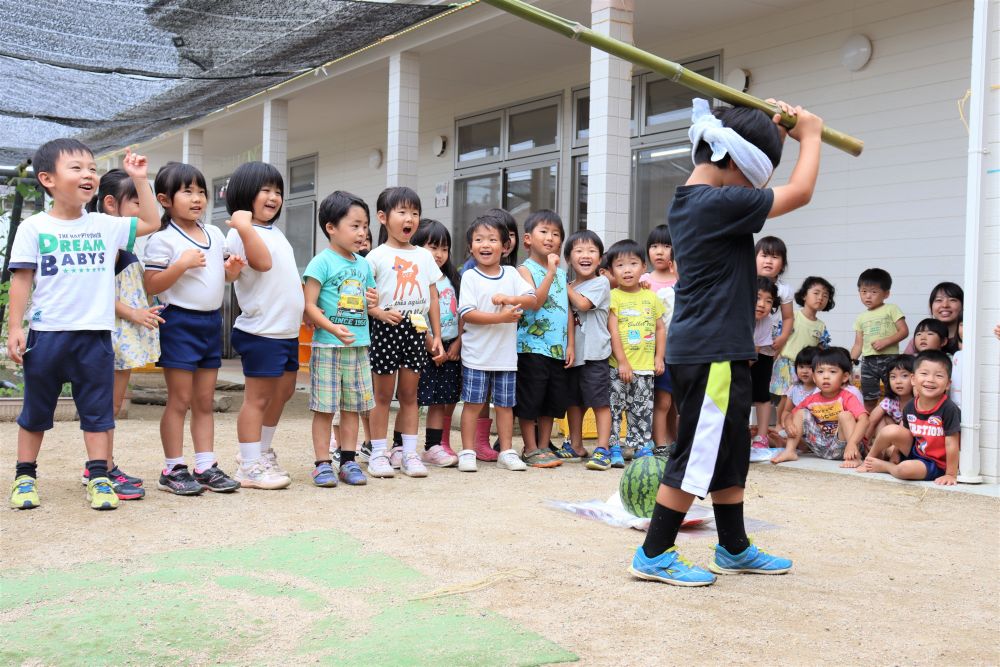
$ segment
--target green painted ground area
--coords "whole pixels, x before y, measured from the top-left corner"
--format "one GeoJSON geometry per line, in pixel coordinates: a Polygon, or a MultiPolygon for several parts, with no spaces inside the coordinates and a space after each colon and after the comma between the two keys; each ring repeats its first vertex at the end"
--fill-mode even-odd
{"type": "Polygon", "coordinates": [[[537,665],[578,660],[574,654],[494,613],[470,607],[458,596],[423,602],[410,599],[435,588],[428,578],[391,557],[363,550],[357,540],[332,530],[271,538],[243,547],[175,551],[113,565],[94,563],[63,569],[0,576],[0,664],[105,665],[130,664],[199,664],[459,665],[537,665]]]}

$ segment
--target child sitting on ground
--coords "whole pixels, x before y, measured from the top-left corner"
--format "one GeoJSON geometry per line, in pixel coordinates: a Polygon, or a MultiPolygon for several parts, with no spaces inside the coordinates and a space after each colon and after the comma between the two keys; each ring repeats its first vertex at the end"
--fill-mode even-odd
{"type": "Polygon", "coordinates": [[[903,409],[903,425],[889,425],[884,427],[877,438],[870,454],[858,468],[858,472],[886,472],[899,479],[933,481],[940,485],[956,485],[960,447],[961,413],[959,408],[948,399],[947,392],[950,385],[952,365],[947,355],[939,350],[929,350],[919,354],[914,363],[914,372],[911,379],[915,397],[903,409]],[[894,449],[887,460],[881,459],[890,448],[894,449]]]}
{"type": "Polygon", "coordinates": [[[917,354],[927,350],[935,350],[946,351],[949,341],[947,324],[939,320],[932,318],[927,318],[920,321],[916,327],[913,338],[913,346],[917,354]]]}
{"type": "Polygon", "coordinates": [[[777,423],[779,427],[779,433],[782,437],[787,438],[788,423],[792,417],[793,409],[817,390],[814,380],[812,367],[815,357],[821,348],[814,346],[808,346],[801,349],[796,356],[794,364],[797,378],[788,388],[785,394],[781,398],[777,411],[777,423]]]}
{"type": "Polygon", "coordinates": [[[852,370],[850,361],[838,347],[818,352],[813,363],[813,376],[819,391],[810,395],[795,407],[787,427],[788,437],[785,450],[774,457],[772,463],[797,460],[798,456],[796,450],[801,442],[815,455],[824,459],[843,459],[842,467],[857,467],[861,461],[860,444],[868,424],[868,412],[852,393],[845,388],[852,370]]]}
{"type": "Polygon", "coordinates": [[[854,364],[860,361],[861,387],[866,409],[872,410],[881,398],[880,380],[885,374],[888,365],[899,352],[899,342],[905,339],[909,334],[904,315],[897,305],[884,303],[890,295],[892,279],[888,272],[879,268],[870,268],[861,273],[857,283],[860,298],[867,310],[856,318],[854,326],[856,333],[855,341],[850,354],[854,364]]]}
{"type": "Polygon", "coordinates": [[[913,387],[911,379],[913,371],[914,356],[904,354],[898,356],[889,366],[887,374],[882,380],[886,395],[870,414],[870,420],[865,436],[868,442],[873,442],[882,428],[888,425],[898,425],[902,423],[902,408],[913,399],[913,387]]]}

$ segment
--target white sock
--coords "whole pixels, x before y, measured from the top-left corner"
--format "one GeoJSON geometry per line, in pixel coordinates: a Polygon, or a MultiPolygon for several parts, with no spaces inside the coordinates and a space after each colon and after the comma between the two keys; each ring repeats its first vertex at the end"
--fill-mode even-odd
{"type": "Polygon", "coordinates": [[[261,448],[265,451],[271,449],[273,439],[277,426],[262,426],[261,433],[261,448]]]}
{"type": "Polygon", "coordinates": [[[248,465],[254,463],[261,457],[262,451],[262,442],[251,442],[247,443],[241,442],[239,444],[240,456],[244,464],[248,465]]]}
{"type": "Polygon", "coordinates": [[[185,460],[183,456],[176,458],[165,458],[165,463],[164,467],[167,472],[172,471],[175,466],[181,465],[185,465],[185,460]]]}
{"type": "Polygon", "coordinates": [[[382,456],[386,455],[387,444],[387,440],[383,438],[379,440],[371,440],[372,449],[371,458],[374,458],[378,456],[382,456]]]}
{"type": "Polygon", "coordinates": [[[195,472],[202,472],[212,466],[216,461],[216,456],[214,452],[195,452],[195,472]]]}
{"type": "Polygon", "coordinates": [[[329,450],[334,451],[338,448],[338,444],[336,438],[336,433],[331,429],[331,433],[329,445],[329,450]]]}
{"type": "Polygon", "coordinates": [[[416,434],[412,435],[403,434],[402,436],[403,450],[404,454],[412,453],[416,453],[417,443],[418,436],[416,434]]]}

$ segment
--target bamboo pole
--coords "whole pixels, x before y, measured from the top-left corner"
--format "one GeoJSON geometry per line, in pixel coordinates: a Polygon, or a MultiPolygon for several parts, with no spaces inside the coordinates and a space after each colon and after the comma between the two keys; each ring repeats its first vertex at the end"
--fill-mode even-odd
{"type": "MultiPolygon", "coordinates": [[[[781,112],[777,106],[689,70],[678,64],[642,50],[632,45],[598,33],[581,24],[527,4],[521,0],[481,0],[487,4],[570,38],[666,76],[671,80],[701,94],[733,104],[759,109],[770,115],[781,112]]],[[[863,141],[824,125],[821,137],[822,141],[853,156],[860,155],[864,147],[863,141]]],[[[782,113],[780,124],[787,129],[793,128],[796,121],[795,117],[782,113]]]]}

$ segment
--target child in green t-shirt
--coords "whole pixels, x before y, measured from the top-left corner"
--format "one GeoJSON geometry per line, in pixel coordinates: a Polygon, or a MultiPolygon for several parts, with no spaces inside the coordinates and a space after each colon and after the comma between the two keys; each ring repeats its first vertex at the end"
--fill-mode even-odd
{"type": "Polygon", "coordinates": [[[905,339],[909,334],[904,315],[897,305],[884,303],[890,295],[892,279],[888,272],[879,268],[871,268],[862,272],[858,280],[859,297],[867,310],[856,318],[854,326],[856,335],[850,358],[857,364],[860,359],[861,389],[866,409],[870,412],[880,401],[880,380],[888,370],[888,366],[899,353],[899,342],[905,339]]]}

